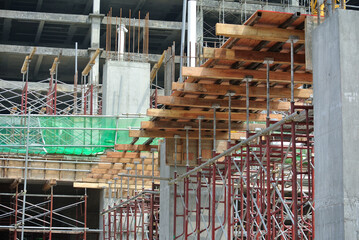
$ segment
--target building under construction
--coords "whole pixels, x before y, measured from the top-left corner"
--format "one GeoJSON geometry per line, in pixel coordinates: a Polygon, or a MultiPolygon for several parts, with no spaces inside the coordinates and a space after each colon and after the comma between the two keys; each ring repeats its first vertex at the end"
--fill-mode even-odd
{"type": "Polygon", "coordinates": [[[355,67],[359,53],[359,2],[352,0],[151,0],[60,0],[0,0],[0,216],[0,239],[20,240],[60,239],[133,240],[207,239],[266,240],[359,239],[359,190],[357,186],[359,162],[359,68],[355,67]]]}

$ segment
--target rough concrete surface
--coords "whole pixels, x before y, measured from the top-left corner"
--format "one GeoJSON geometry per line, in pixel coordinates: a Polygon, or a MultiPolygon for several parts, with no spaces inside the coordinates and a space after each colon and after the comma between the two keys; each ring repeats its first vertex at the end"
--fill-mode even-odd
{"type": "Polygon", "coordinates": [[[355,67],[359,53],[359,25],[350,23],[359,23],[359,12],[344,10],[337,10],[334,14],[323,22],[313,33],[313,63],[315,130],[315,199],[316,219],[315,223],[316,239],[331,240],[345,239],[350,240],[359,239],[359,176],[358,172],[359,166],[359,101],[359,68],[355,67]]]}

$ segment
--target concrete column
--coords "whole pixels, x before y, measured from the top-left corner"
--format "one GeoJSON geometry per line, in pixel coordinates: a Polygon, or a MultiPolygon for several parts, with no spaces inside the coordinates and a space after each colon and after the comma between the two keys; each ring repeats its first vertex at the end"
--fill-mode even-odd
{"type": "MultiPolygon", "coordinates": [[[[97,48],[100,48],[100,34],[101,22],[104,15],[100,13],[100,0],[93,0],[93,12],[90,16],[91,20],[91,48],[89,49],[90,53],[90,57],[92,57],[97,48]]],[[[92,70],[90,76],[90,80],[93,85],[94,83],[94,97],[93,102],[94,108],[94,113],[96,113],[98,109],[98,95],[100,79],[99,74],[99,55],[96,59],[95,63],[92,67],[92,70]]]]}
{"type": "MultiPolygon", "coordinates": [[[[160,240],[169,240],[174,239],[174,186],[168,184],[168,181],[160,181],[160,207],[161,211],[160,216],[160,240]]],[[[160,173],[161,177],[169,178],[173,178],[175,169],[173,165],[168,165],[166,157],[174,155],[172,152],[174,147],[174,139],[167,139],[160,144],[160,173]],[[169,146],[165,147],[167,143],[169,146]]],[[[197,184],[194,183],[189,185],[189,205],[189,219],[190,223],[188,226],[188,233],[192,232],[196,225],[194,212],[196,208],[196,192],[197,184]]],[[[177,197],[177,215],[184,215],[184,186],[182,181],[177,186],[177,193],[178,195],[182,194],[183,198],[177,197]]],[[[220,218],[223,222],[225,209],[223,209],[223,204],[218,204],[216,211],[218,215],[216,218],[216,227],[220,227],[220,218]]],[[[208,189],[204,186],[201,190],[201,207],[208,207],[208,189]]],[[[184,231],[183,222],[183,217],[178,217],[176,221],[176,236],[179,236],[184,231]]],[[[207,211],[202,211],[202,216],[200,220],[201,224],[201,229],[205,229],[209,225],[208,221],[209,217],[207,211]]],[[[182,165],[177,167],[177,176],[186,172],[186,167],[183,166],[183,161],[178,159],[178,164],[182,165]]],[[[216,188],[216,201],[223,200],[223,188],[216,188]]],[[[220,229],[216,233],[216,240],[226,239],[225,235],[220,229]]],[[[200,239],[210,239],[210,229],[207,231],[203,232],[200,239]]],[[[190,141],[190,146],[197,147],[195,141],[190,141]]],[[[188,239],[195,239],[195,233],[188,239]]],[[[192,149],[189,154],[197,154],[192,149]]],[[[181,240],[185,239],[184,236],[177,238],[181,240]]],[[[224,228],[225,232],[227,227],[225,224],[224,228]]]]}
{"type": "Polygon", "coordinates": [[[359,239],[359,223],[358,219],[359,213],[359,176],[358,172],[359,166],[359,117],[359,68],[354,65],[358,61],[359,49],[359,25],[354,23],[359,23],[359,13],[355,11],[337,10],[318,27],[313,34],[313,61],[315,132],[315,199],[316,219],[315,223],[316,239],[320,240],[353,239],[359,239]]]}

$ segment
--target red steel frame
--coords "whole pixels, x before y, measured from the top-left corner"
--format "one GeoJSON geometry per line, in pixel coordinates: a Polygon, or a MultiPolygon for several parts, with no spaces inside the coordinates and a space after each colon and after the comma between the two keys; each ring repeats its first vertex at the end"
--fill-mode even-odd
{"type": "MultiPolygon", "coordinates": [[[[315,219],[314,212],[314,181],[313,117],[311,116],[312,106],[293,106],[293,111],[304,111],[305,119],[299,122],[284,123],[280,129],[258,139],[247,146],[243,146],[240,150],[211,166],[203,168],[201,172],[189,176],[182,181],[174,184],[174,226],[173,239],[190,239],[211,236],[210,239],[217,239],[221,236],[227,239],[314,239],[315,235],[314,223],[315,219]],[[196,199],[195,204],[191,204],[191,197],[193,202],[194,195],[196,199]],[[203,187],[208,189],[208,194],[203,191],[203,187]],[[180,224],[184,228],[178,228],[180,224]],[[193,186],[197,186],[195,191],[193,186]]],[[[268,120],[267,127],[276,122],[268,120]]],[[[256,134],[248,131],[248,137],[256,134]]],[[[187,171],[194,169],[188,166],[187,171]]],[[[228,147],[234,146],[229,143],[228,147]]]]}
{"type": "Polygon", "coordinates": [[[27,102],[28,98],[27,100],[28,92],[28,82],[26,81],[25,85],[22,91],[21,100],[21,113],[23,114],[27,114],[27,102]]]}
{"type": "Polygon", "coordinates": [[[89,89],[85,92],[84,97],[84,115],[87,115],[87,109],[88,97],[89,95],[90,101],[90,115],[93,115],[93,87],[92,83],[89,87],[89,89]]]}
{"type": "MultiPolygon", "coordinates": [[[[43,231],[43,238],[51,240],[53,233],[53,227],[57,227],[57,231],[59,228],[53,222],[58,220],[58,218],[54,219],[54,215],[59,213],[60,209],[54,209],[55,196],[56,198],[67,197],[65,196],[57,196],[53,194],[53,190],[51,188],[51,194],[45,198],[44,202],[36,203],[31,203],[27,201],[27,208],[32,209],[31,211],[27,211],[27,213],[25,221],[28,221],[30,225],[24,224],[31,229],[33,222],[43,222],[43,227],[47,229],[43,231]],[[46,202],[47,208],[45,206],[44,206],[46,202]],[[35,209],[38,212],[34,212],[35,209]]],[[[16,186],[14,195],[10,194],[2,193],[1,195],[7,196],[12,196],[14,202],[10,202],[10,207],[0,203],[0,208],[4,208],[7,213],[0,215],[0,219],[2,219],[0,226],[6,227],[2,223],[11,223],[6,226],[11,232],[10,239],[16,240],[19,236],[18,235],[21,231],[21,226],[16,225],[21,221],[22,208],[21,210],[22,204],[21,196],[19,195],[18,186],[16,186]]],[[[63,207],[66,208],[72,207],[74,206],[83,208],[83,230],[76,235],[82,235],[84,240],[88,237],[86,236],[87,220],[87,193],[80,199],[71,205],[63,207]]],[[[42,198],[43,197],[35,195],[31,196],[33,198],[42,198]]],[[[76,218],[71,221],[76,221],[79,219],[76,212],[76,218]]],[[[38,231],[36,228],[37,225],[34,225],[36,230],[38,231]]]]}
{"type": "MultiPolygon", "coordinates": [[[[120,199],[120,206],[109,211],[102,216],[103,220],[103,240],[118,239],[122,240],[137,239],[145,240],[159,239],[159,194],[147,193],[132,200],[128,196],[127,199],[120,199]]],[[[156,192],[159,186],[158,184],[152,183],[152,191],[156,192]]]]}
{"type": "Polygon", "coordinates": [[[57,80],[53,85],[53,75],[51,75],[51,78],[49,84],[49,90],[47,94],[46,109],[46,113],[50,115],[56,115],[57,90],[57,80]]]}

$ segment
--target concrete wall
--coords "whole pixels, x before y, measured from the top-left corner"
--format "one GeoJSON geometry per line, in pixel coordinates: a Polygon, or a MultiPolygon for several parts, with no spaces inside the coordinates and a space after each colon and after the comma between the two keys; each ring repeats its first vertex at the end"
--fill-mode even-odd
{"type": "Polygon", "coordinates": [[[150,64],[147,63],[116,61],[107,61],[104,66],[103,81],[103,115],[110,115],[133,114],[145,114],[149,107],[150,95],[149,83],[150,81],[150,64]]]}
{"type": "Polygon", "coordinates": [[[359,39],[359,13],[354,11],[336,10],[336,12],[316,29],[313,35],[313,61],[315,128],[315,177],[316,239],[334,240],[341,239],[359,239],[359,176],[358,172],[359,166],[359,95],[359,68],[354,65],[358,61],[359,51],[358,43],[359,39]]]}

